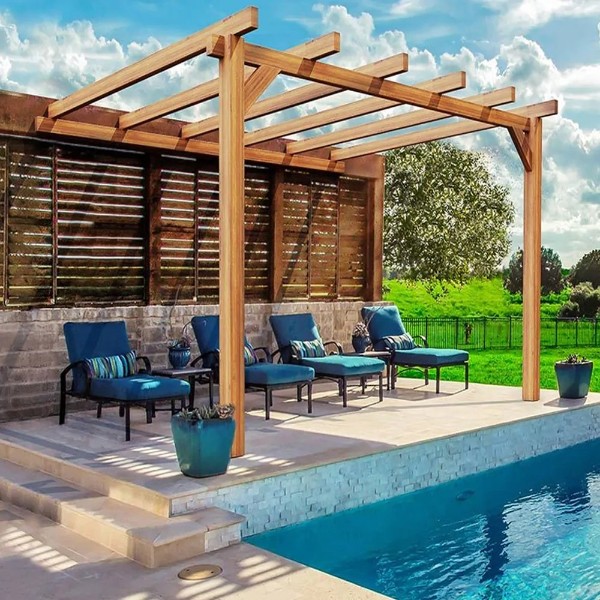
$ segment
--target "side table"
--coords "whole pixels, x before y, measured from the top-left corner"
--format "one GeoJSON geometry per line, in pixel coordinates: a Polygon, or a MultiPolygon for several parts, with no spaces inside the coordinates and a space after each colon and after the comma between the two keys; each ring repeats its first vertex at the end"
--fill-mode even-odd
{"type": "MultiPolygon", "coordinates": [[[[391,362],[391,353],[385,349],[381,351],[371,351],[359,352],[344,352],[344,355],[351,356],[362,356],[372,358],[377,358],[383,361],[386,365],[387,388],[388,392],[390,390],[391,372],[392,365],[391,362]]],[[[363,384],[363,391],[364,389],[364,382],[363,384]]]]}
{"type": "Polygon", "coordinates": [[[183,377],[187,377],[190,385],[189,403],[188,408],[194,409],[195,395],[195,384],[199,376],[204,376],[208,379],[209,387],[209,402],[211,409],[213,406],[213,372],[210,368],[188,367],[178,368],[180,369],[170,368],[160,368],[151,370],[153,375],[172,378],[183,377]]]}

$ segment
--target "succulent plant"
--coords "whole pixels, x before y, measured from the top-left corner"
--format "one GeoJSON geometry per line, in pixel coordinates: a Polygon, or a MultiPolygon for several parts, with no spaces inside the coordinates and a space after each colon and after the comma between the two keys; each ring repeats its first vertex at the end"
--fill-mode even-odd
{"type": "Polygon", "coordinates": [[[369,337],[369,334],[367,326],[364,322],[358,322],[354,327],[352,334],[353,337],[369,337]]]}
{"type": "Polygon", "coordinates": [[[585,356],[576,354],[569,354],[565,360],[559,361],[566,364],[576,364],[580,363],[589,362],[587,358],[585,356]]]}
{"type": "Polygon", "coordinates": [[[233,416],[235,408],[232,404],[218,404],[212,407],[203,406],[192,409],[183,408],[176,416],[187,421],[195,422],[200,420],[223,419],[227,419],[233,416]]]}

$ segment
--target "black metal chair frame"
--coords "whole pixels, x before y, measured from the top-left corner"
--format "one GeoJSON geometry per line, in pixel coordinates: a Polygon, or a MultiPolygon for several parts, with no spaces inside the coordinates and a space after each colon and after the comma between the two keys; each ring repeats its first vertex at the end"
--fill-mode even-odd
{"type": "MultiPolygon", "coordinates": [[[[60,373],[60,389],[59,422],[60,425],[64,424],[66,419],[66,398],[69,396],[93,401],[98,403],[96,417],[101,419],[103,403],[119,405],[119,417],[125,417],[125,437],[126,441],[130,441],[130,409],[131,405],[144,407],[146,411],[146,422],[150,424],[157,410],[170,410],[172,415],[176,412],[175,405],[176,400],[180,399],[182,409],[185,405],[186,396],[174,396],[143,401],[125,401],[108,397],[103,397],[93,396],[90,392],[90,387],[92,379],[84,368],[85,361],[81,360],[70,364],[60,373]],[[73,392],[73,389],[67,391],[67,374],[77,367],[82,367],[86,377],[86,390],[82,393],[73,392]],[[156,409],[156,402],[170,401],[170,409],[156,409]]],[[[137,360],[141,360],[144,364],[144,369],[140,370],[139,373],[151,373],[151,363],[147,356],[137,356],[137,360]]]]}

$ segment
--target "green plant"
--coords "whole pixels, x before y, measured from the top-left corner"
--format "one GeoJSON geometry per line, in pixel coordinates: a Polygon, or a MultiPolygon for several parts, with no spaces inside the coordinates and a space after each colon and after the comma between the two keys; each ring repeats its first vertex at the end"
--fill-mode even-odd
{"type": "Polygon", "coordinates": [[[600,249],[596,249],[584,255],[576,264],[571,271],[569,278],[572,284],[575,285],[585,282],[590,282],[593,287],[596,288],[600,286],[600,249]]]}
{"type": "Polygon", "coordinates": [[[354,327],[352,334],[353,337],[360,337],[364,338],[369,337],[369,334],[367,326],[364,322],[358,322],[354,327]]]}
{"type": "Polygon", "coordinates": [[[188,322],[183,328],[181,333],[179,337],[169,340],[168,345],[168,349],[189,349],[191,346],[192,334],[188,331],[191,326],[191,322],[188,322]]]}
{"type": "Polygon", "coordinates": [[[218,404],[211,407],[203,406],[189,410],[185,407],[175,416],[181,419],[192,422],[203,420],[222,419],[227,419],[233,416],[235,408],[232,404],[218,404]]]}
{"type": "Polygon", "coordinates": [[[558,361],[558,362],[566,364],[577,364],[582,363],[589,362],[585,356],[576,354],[569,354],[564,360],[558,361]]]}

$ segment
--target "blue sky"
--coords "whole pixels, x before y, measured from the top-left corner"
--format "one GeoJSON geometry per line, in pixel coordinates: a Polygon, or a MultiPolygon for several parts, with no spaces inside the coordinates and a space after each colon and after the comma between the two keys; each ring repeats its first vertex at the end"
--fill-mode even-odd
{"type": "MultiPolygon", "coordinates": [[[[376,0],[348,0],[338,3],[258,1],[260,29],[246,36],[255,43],[285,49],[332,30],[342,33],[342,52],[329,60],[352,67],[403,51],[409,52],[411,71],[399,80],[413,83],[456,70],[466,70],[470,86],[460,96],[507,85],[517,85],[518,106],[557,97],[560,103],[560,115],[546,120],[544,140],[544,244],[555,248],[568,266],[588,250],[600,246],[600,128],[598,121],[600,94],[600,0],[400,0],[384,2],[376,0]]],[[[110,2],[106,0],[43,2],[36,0],[0,0],[0,88],[60,97],[143,56],[247,6],[245,2],[192,2],[187,0],[110,2]]],[[[198,83],[215,73],[215,65],[201,57],[152,80],[106,99],[103,103],[128,110],[198,83]]],[[[465,147],[485,150],[499,179],[509,187],[518,215],[514,233],[514,246],[519,246],[521,234],[522,175],[520,165],[505,131],[498,131],[461,138],[457,143],[465,147]]],[[[313,112],[335,105],[335,97],[275,115],[251,127],[313,112]]],[[[194,120],[212,113],[215,104],[194,108],[179,116],[194,120]]],[[[278,82],[268,94],[297,84],[289,80],[278,82]]]]}

